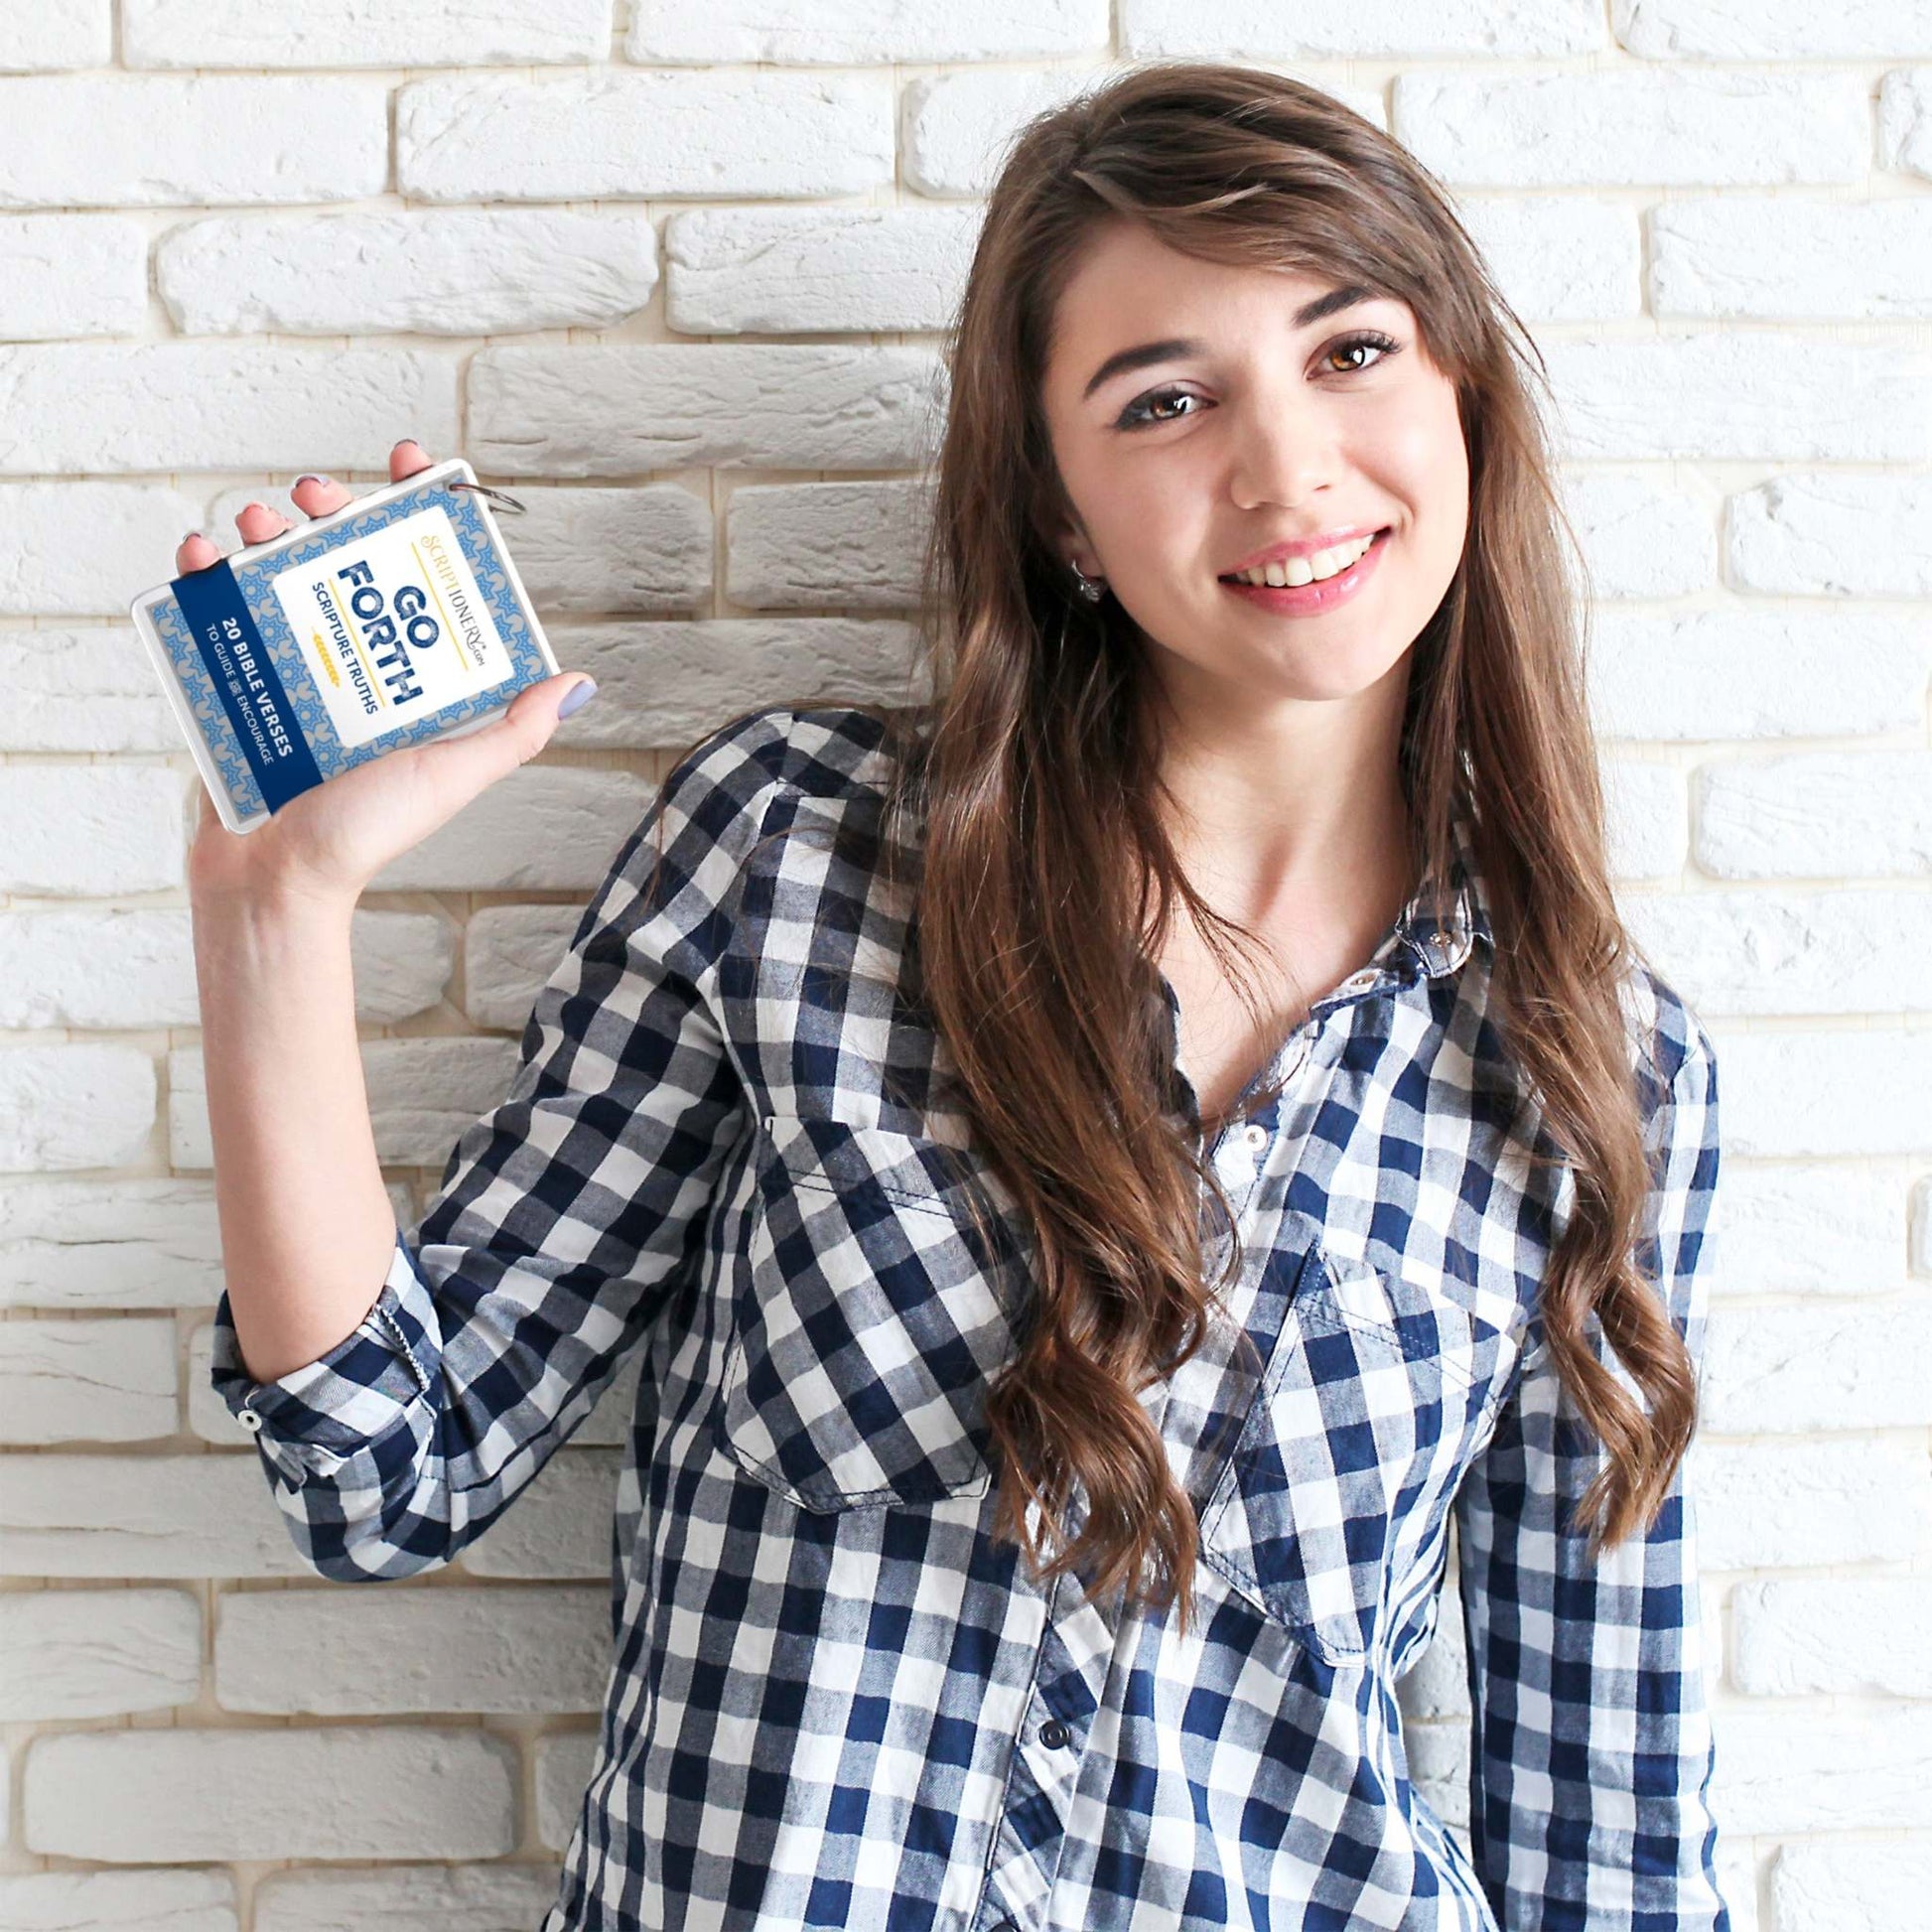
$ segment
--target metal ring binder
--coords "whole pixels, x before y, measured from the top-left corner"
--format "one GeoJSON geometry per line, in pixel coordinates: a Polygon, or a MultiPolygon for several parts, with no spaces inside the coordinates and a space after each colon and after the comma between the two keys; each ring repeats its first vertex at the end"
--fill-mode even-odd
{"type": "Polygon", "coordinates": [[[454,490],[473,489],[483,495],[492,503],[512,512],[523,513],[526,509],[526,505],[511,495],[480,483],[473,483],[459,479],[450,481],[447,487],[454,490]]]}

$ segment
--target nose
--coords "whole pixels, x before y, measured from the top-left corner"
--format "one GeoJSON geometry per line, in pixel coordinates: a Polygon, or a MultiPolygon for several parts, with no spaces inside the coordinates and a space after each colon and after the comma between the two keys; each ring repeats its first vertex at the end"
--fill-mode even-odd
{"type": "Polygon", "coordinates": [[[1320,397],[1291,379],[1259,385],[1244,399],[1229,442],[1228,493],[1231,501],[1244,511],[1268,503],[1296,507],[1338,480],[1341,466],[1339,425],[1320,397]]]}

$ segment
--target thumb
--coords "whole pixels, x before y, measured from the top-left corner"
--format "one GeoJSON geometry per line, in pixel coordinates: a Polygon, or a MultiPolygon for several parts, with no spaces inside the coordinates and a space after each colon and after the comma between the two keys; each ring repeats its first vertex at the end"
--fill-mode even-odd
{"type": "Polygon", "coordinates": [[[594,680],[583,674],[561,673],[525,688],[512,702],[494,729],[507,743],[520,764],[546,747],[562,718],[581,707],[598,690],[594,680]]]}
{"type": "Polygon", "coordinates": [[[502,778],[542,751],[556,730],[561,702],[574,691],[595,689],[594,681],[580,673],[560,673],[520,690],[501,716],[483,729],[416,747],[427,772],[433,774],[438,824],[480,791],[502,778]]]}

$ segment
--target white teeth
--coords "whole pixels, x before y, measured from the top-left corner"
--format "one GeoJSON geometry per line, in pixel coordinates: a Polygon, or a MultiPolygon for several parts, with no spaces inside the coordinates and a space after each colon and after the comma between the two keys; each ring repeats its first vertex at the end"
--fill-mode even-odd
{"type": "Polygon", "coordinates": [[[1259,586],[1298,587],[1335,575],[1365,554],[1376,538],[1372,535],[1353,542],[1303,556],[1274,561],[1265,566],[1236,574],[1239,581],[1259,586]]]}

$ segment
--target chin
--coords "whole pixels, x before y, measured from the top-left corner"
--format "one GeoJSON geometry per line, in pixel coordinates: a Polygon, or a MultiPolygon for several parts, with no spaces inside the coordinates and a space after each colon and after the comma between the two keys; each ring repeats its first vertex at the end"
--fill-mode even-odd
{"type": "Polygon", "coordinates": [[[1400,668],[1409,653],[1407,647],[1392,656],[1385,651],[1359,653],[1342,648],[1323,652],[1317,645],[1286,648],[1266,668],[1258,670],[1252,688],[1267,688],[1273,696],[1304,701],[1334,702],[1355,698],[1371,692],[1400,668]]]}

